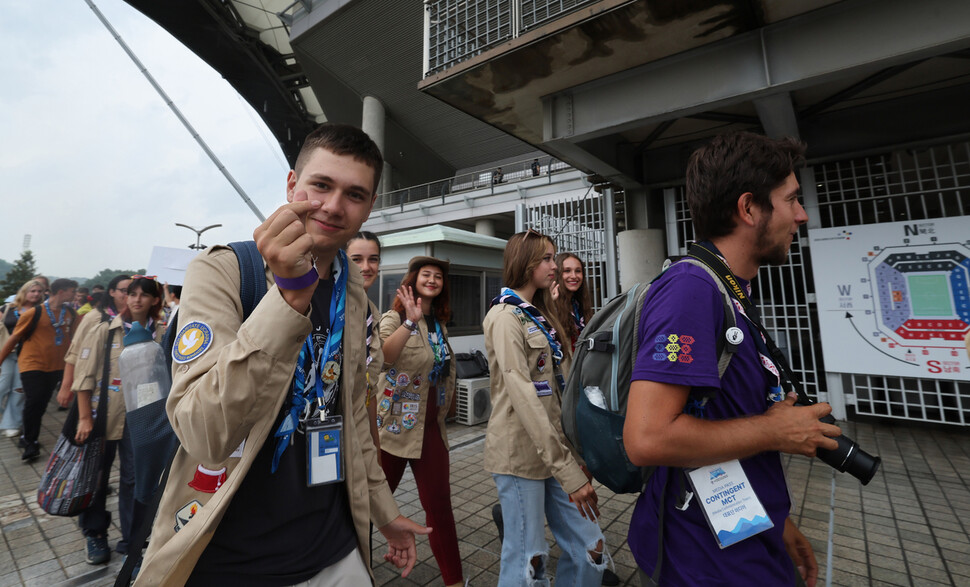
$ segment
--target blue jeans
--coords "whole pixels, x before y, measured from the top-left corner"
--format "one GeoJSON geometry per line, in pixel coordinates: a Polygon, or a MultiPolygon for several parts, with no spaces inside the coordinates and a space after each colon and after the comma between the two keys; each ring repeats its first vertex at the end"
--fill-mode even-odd
{"type": "Polygon", "coordinates": [[[508,475],[493,474],[502,508],[504,531],[499,579],[499,587],[542,587],[550,585],[545,565],[548,554],[548,545],[545,540],[544,526],[546,520],[561,550],[556,573],[556,587],[594,587],[600,585],[603,572],[610,559],[606,549],[604,537],[597,523],[583,518],[555,478],[535,480],[508,475]],[[599,564],[594,563],[589,554],[603,540],[603,555],[599,564]],[[532,558],[538,558],[538,568],[533,568],[532,558]]]}
{"type": "Polygon", "coordinates": [[[0,430],[11,429],[18,429],[22,426],[24,399],[24,395],[17,363],[17,352],[12,352],[3,362],[0,368],[0,408],[3,412],[2,421],[0,421],[0,430]]]}

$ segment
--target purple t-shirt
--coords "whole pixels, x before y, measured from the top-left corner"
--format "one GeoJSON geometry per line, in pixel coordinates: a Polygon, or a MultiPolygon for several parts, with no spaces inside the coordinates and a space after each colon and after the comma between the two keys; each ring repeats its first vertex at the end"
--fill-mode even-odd
{"type": "MultiPolygon", "coordinates": [[[[743,331],[744,339],[720,381],[717,366],[717,338],[723,336],[724,323],[723,299],[712,278],[702,269],[687,263],[679,263],[667,270],[648,291],[639,328],[640,347],[631,380],[646,380],[691,386],[686,412],[696,414],[697,400],[707,394],[715,393],[703,408],[702,418],[717,420],[764,413],[770,405],[768,388],[777,383],[762,366],[753,339],[753,329],[735,308],[737,326],[743,331]],[[667,348],[672,343],[680,346],[667,348]]],[[[794,567],[782,541],[783,526],[790,510],[790,501],[779,452],[766,452],[740,461],[752,487],[774,523],[775,527],[721,550],[705,519],[701,505],[694,499],[685,512],[675,508],[684,478],[679,469],[658,468],[638,500],[629,527],[629,545],[640,568],[650,576],[655,568],[657,553],[659,496],[668,473],[672,473],[665,500],[664,545],[661,585],[795,585],[794,567]]]]}

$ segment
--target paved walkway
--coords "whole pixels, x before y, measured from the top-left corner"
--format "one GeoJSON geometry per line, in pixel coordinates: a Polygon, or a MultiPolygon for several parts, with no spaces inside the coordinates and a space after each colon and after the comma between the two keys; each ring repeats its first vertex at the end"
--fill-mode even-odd
{"type": "MultiPolygon", "coordinates": [[[[795,519],[814,547],[821,567],[819,585],[856,586],[896,585],[905,586],[970,586],[970,431],[886,424],[849,424],[842,428],[866,450],[882,457],[883,465],[870,485],[864,488],[853,478],[839,474],[818,460],[786,456],[785,463],[796,506],[795,519]]],[[[122,559],[116,554],[109,565],[93,567],[84,562],[84,540],[73,519],[50,517],[36,506],[36,488],[48,455],[30,465],[21,464],[15,441],[0,437],[0,527],[4,539],[0,554],[0,585],[111,585],[122,559]]],[[[481,467],[485,425],[472,427],[450,424],[453,503],[465,573],[475,587],[496,586],[500,546],[490,510],[497,501],[494,483],[481,467]]],[[[635,565],[626,543],[627,526],[633,509],[634,496],[613,494],[598,487],[603,528],[623,585],[638,586],[635,565]]],[[[383,537],[375,531],[376,577],[379,585],[442,585],[426,539],[418,543],[419,562],[408,579],[402,579],[391,565],[382,561],[383,537]]],[[[414,482],[408,470],[395,496],[404,514],[424,521],[414,482]]],[[[44,449],[52,447],[65,412],[57,412],[51,404],[41,438],[44,449]]],[[[550,570],[554,575],[558,551],[549,532],[550,570]]],[[[114,524],[108,537],[113,547],[120,534],[114,524]]],[[[108,497],[109,508],[117,508],[116,494],[108,497]]],[[[117,468],[111,482],[117,487],[117,468]]]]}

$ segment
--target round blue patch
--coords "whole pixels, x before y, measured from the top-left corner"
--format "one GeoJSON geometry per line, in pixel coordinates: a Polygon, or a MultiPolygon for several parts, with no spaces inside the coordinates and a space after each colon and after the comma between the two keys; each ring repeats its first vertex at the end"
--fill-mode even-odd
{"type": "Polygon", "coordinates": [[[180,330],[173,346],[172,353],[173,361],[177,363],[185,363],[195,359],[205,352],[211,346],[213,339],[212,329],[205,323],[198,321],[194,321],[187,324],[180,330]]]}

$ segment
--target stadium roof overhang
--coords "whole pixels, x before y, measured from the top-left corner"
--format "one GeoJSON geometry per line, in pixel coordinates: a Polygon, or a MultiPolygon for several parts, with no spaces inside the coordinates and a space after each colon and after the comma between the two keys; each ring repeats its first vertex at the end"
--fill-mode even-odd
{"type": "Polygon", "coordinates": [[[317,124],[326,119],[299,63],[293,55],[286,26],[277,15],[284,12],[293,4],[292,0],[256,0],[234,1],[208,0],[124,0],[160,25],[223,76],[262,118],[279,142],[286,158],[292,167],[305,135],[317,124]]]}

